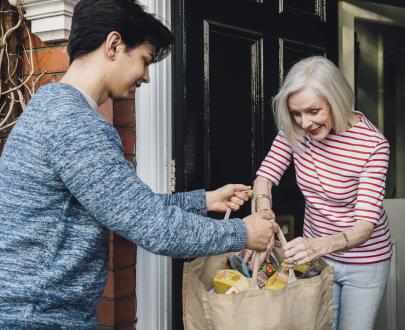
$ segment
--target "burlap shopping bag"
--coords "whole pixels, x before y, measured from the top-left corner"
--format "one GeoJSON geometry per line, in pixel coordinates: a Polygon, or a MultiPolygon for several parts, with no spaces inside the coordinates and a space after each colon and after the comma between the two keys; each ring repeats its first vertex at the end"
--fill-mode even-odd
{"type": "MultiPolygon", "coordinates": [[[[289,330],[308,330],[331,329],[333,320],[332,290],[333,282],[333,270],[325,261],[320,261],[323,268],[320,275],[307,279],[296,280],[290,276],[290,283],[282,289],[275,291],[268,289],[254,289],[242,292],[235,295],[214,294],[209,292],[213,285],[213,280],[218,270],[226,268],[227,257],[229,253],[216,256],[199,258],[184,265],[183,282],[183,321],[185,330],[203,330],[207,329],[230,330],[262,330],[266,329],[289,330]]],[[[252,282],[253,284],[257,278],[254,271],[252,282]]],[[[281,232],[280,242],[286,242],[281,232]]]]}

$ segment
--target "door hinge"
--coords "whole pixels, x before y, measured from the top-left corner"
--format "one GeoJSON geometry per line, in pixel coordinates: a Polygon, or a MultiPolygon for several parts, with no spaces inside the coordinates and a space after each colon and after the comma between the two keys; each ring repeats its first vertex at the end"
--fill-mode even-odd
{"type": "Polygon", "coordinates": [[[174,193],[176,189],[176,175],[175,160],[172,160],[171,163],[171,171],[170,188],[172,193],[174,193]]]}

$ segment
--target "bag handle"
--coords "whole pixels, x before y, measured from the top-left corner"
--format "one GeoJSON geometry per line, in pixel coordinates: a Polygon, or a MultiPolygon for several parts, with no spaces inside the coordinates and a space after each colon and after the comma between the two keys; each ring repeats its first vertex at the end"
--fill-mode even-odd
{"type": "MultiPolygon", "coordinates": [[[[252,288],[256,289],[258,288],[257,281],[258,271],[260,266],[259,264],[259,260],[262,255],[267,252],[261,252],[259,253],[255,251],[253,256],[254,260],[254,265],[252,275],[252,288]]],[[[282,246],[286,244],[287,244],[287,242],[281,228],[280,229],[276,234],[282,246]]],[[[288,283],[291,283],[296,281],[297,280],[293,269],[289,269],[288,283]]],[[[256,213],[255,203],[253,199],[252,198],[251,207],[251,212],[252,214],[256,213]]],[[[231,210],[232,209],[228,208],[225,215],[224,220],[228,220],[230,218],[231,210]]]]}

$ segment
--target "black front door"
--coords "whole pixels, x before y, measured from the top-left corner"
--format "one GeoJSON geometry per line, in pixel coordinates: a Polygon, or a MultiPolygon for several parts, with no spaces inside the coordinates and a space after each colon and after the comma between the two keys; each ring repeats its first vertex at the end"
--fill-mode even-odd
{"type": "MultiPolygon", "coordinates": [[[[323,55],[337,62],[337,1],[313,0],[173,0],[173,19],[176,37],[174,56],[174,131],[176,170],[176,191],[185,191],[200,188],[211,190],[227,183],[237,183],[252,184],[256,171],[277,133],[271,107],[272,98],[276,93],[285,74],[291,65],[300,59],[314,54],[323,55]]],[[[295,183],[294,172],[291,167],[285,174],[280,184],[273,192],[274,210],[276,214],[294,214],[296,236],[302,232],[303,210],[303,198],[295,183]]],[[[173,329],[181,329],[181,288],[182,260],[173,260],[173,329]]],[[[249,213],[249,207],[245,208],[233,216],[243,217],[249,213]]]]}

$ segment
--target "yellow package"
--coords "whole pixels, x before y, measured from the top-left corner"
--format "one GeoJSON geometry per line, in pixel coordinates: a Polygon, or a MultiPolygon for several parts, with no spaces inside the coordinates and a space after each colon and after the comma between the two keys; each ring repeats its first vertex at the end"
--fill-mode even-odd
{"type": "Polygon", "coordinates": [[[308,263],[303,264],[298,266],[295,266],[293,269],[303,273],[307,271],[310,267],[310,264],[308,263]]]}
{"type": "Polygon", "coordinates": [[[216,275],[214,279],[214,283],[215,289],[218,294],[224,294],[229,288],[233,287],[239,292],[244,291],[248,289],[250,285],[248,279],[238,271],[231,269],[226,269],[224,270],[220,270],[216,275]]]}
{"type": "Polygon", "coordinates": [[[283,276],[279,276],[279,272],[277,270],[267,281],[264,287],[264,288],[274,290],[278,290],[283,288],[287,285],[288,281],[288,278],[287,280],[283,279],[283,276]]]}

